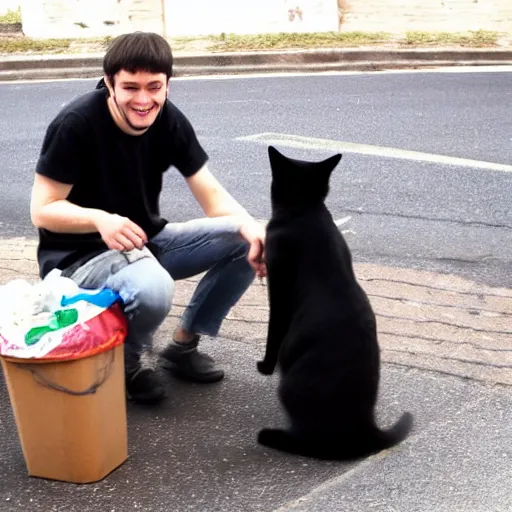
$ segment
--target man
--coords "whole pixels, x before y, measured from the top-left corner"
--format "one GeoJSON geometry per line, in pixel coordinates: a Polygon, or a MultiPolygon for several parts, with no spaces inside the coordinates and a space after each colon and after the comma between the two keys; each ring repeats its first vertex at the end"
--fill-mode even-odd
{"type": "Polygon", "coordinates": [[[56,267],[84,288],[110,287],[121,295],[128,324],[125,352],[126,389],[128,397],[138,402],[155,402],[165,397],[164,388],[154,370],[140,366],[140,353],[152,344],[152,336],[169,313],[175,281],[207,271],[197,288],[170,343],[160,355],[161,366],[178,377],[197,382],[213,382],[222,379],[224,374],[209,356],[197,350],[200,334],[215,336],[225,316],[246,290],[256,274],[261,277],[267,273],[263,262],[264,230],[227,192],[207,169],[207,156],[186,116],[166,98],[172,70],[172,52],[166,40],[155,34],[137,32],[121,36],[114,40],[103,59],[104,77],[95,89],[66,105],[48,127],[36,169],[31,201],[31,218],[39,233],[38,260],[41,278],[56,267]],[[183,223],[169,223],[160,216],[159,203],[163,174],[171,165],[179,170],[207,217],[183,223]]]}

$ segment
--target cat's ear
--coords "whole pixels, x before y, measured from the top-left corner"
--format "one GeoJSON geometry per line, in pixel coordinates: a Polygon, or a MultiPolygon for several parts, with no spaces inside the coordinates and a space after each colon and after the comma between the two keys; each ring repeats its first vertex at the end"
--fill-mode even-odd
{"type": "Polygon", "coordinates": [[[272,176],[275,178],[281,176],[285,173],[288,168],[290,164],[290,160],[286,156],[281,153],[273,146],[269,146],[268,151],[272,176]]]}
{"type": "Polygon", "coordinates": [[[270,158],[271,158],[275,155],[280,154],[278,150],[274,147],[273,146],[269,146],[268,149],[268,153],[270,158]]]}
{"type": "Polygon", "coordinates": [[[273,146],[269,146],[268,148],[268,152],[269,158],[271,165],[277,164],[282,162],[287,161],[287,158],[274,147],[273,146]]]}
{"type": "Polygon", "coordinates": [[[338,153],[321,162],[320,164],[324,170],[330,174],[333,171],[340,161],[342,157],[342,154],[338,153]]]}

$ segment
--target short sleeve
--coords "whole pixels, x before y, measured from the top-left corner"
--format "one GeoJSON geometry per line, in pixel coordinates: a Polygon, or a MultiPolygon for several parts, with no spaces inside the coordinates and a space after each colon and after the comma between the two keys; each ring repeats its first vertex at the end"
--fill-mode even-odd
{"type": "Polygon", "coordinates": [[[37,173],[62,183],[71,184],[75,184],[81,174],[83,163],[86,157],[83,149],[86,136],[84,132],[82,120],[75,114],[69,113],[57,116],[48,127],[43,142],[41,152],[36,167],[37,173]]]}
{"type": "Polygon", "coordinates": [[[169,100],[166,107],[167,122],[169,129],[167,147],[171,148],[171,164],[175,166],[184,177],[189,177],[196,173],[208,160],[208,156],[198,140],[194,128],[186,116],[174,105],[169,100]]]}

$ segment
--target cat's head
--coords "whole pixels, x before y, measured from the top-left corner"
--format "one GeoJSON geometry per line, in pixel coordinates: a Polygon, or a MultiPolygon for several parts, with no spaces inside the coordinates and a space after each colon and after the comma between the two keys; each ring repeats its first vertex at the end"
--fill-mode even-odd
{"type": "Polygon", "coordinates": [[[324,202],[329,190],[329,183],[330,175],[341,159],[342,155],[337,154],[325,160],[318,162],[303,161],[289,158],[285,156],[272,146],[269,146],[268,150],[272,174],[271,198],[273,208],[289,208],[298,209],[307,208],[324,202]]]}

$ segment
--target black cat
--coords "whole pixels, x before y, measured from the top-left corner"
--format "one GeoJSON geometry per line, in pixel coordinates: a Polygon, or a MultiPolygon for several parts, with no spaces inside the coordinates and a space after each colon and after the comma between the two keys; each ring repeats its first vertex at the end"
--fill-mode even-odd
{"type": "Polygon", "coordinates": [[[290,420],[290,428],[286,430],[263,429],[259,434],[258,443],[283,451],[322,459],[345,460],[360,458],[391,447],[405,439],[412,428],[413,416],[406,412],[391,429],[384,431],[377,427],[374,415],[379,383],[380,359],[375,316],[366,294],[357,281],[353,269],[350,251],[324,203],[328,191],[330,175],[341,159],[341,153],[321,162],[307,162],[287,158],[272,147],[268,147],[272,174],[272,217],[267,227],[266,250],[270,313],[265,359],[258,363],[258,371],[270,376],[279,362],[280,373],[279,398],[290,420]]]}

